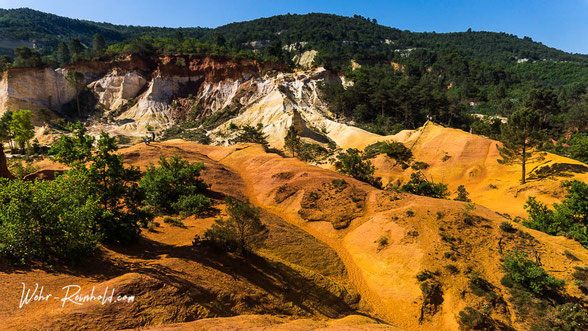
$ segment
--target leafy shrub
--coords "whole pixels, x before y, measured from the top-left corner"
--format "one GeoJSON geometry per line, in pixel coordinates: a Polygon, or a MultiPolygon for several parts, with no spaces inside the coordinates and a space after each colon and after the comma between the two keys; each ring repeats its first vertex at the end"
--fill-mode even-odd
{"type": "Polygon", "coordinates": [[[101,234],[98,230],[97,220],[101,212],[98,198],[92,189],[92,180],[86,171],[71,171],[53,181],[29,181],[0,179],[0,254],[13,258],[23,263],[33,260],[40,260],[44,261],[59,260],[70,262],[77,262],[92,252],[98,244],[101,238],[101,234]]]}
{"type": "Polygon", "coordinates": [[[412,169],[417,170],[423,170],[428,168],[429,166],[429,164],[421,161],[415,161],[411,166],[412,169]]]}
{"type": "Polygon", "coordinates": [[[344,179],[340,178],[342,179],[333,179],[332,182],[333,187],[340,189],[341,189],[345,188],[348,184],[347,183],[344,179]]]}
{"type": "Polygon", "coordinates": [[[198,142],[196,143],[207,145],[211,143],[211,140],[204,129],[197,129],[185,128],[188,123],[184,123],[179,126],[174,126],[164,131],[161,138],[162,141],[173,139],[185,139],[183,140],[198,142]]]}
{"type": "Polygon", "coordinates": [[[405,184],[401,187],[401,191],[414,194],[432,197],[434,198],[445,199],[449,196],[449,192],[446,184],[440,183],[434,183],[427,180],[421,172],[411,173],[411,177],[410,181],[405,184]]]}
{"type": "Polygon", "coordinates": [[[210,199],[201,194],[195,195],[183,195],[179,197],[177,202],[172,203],[172,208],[178,211],[185,216],[194,215],[199,213],[203,210],[209,207],[211,203],[210,199]]]}
{"type": "Polygon", "coordinates": [[[326,157],[330,155],[330,152],[325,148],[317,144],[312,143],[308,143],[301,141],[298,146],[297,151],[297,157],[301,160],[306,162],[315,161],[319,160],[326,157]]]}
{"type": "Polygon", "coordinates": [[[371,184],[377,187],[381,187],[382,186],[380,178],[375,178],[373,175],[375,171],[375,168],[370,161],[363,160],[358,149],[349,149],[344,153],[337,155],[337,160],[335,164],[337,171],[348,175],[354,178],[371,184]]]}
{"type": "Polygon", "coordinates": [[[583,162],[588,164],[588,134],[583,132],[578,132],[573,135],[572,139],[570,139],[569,144],[569,148],[570,156],[575,159],[583,162]]]}
{"type": "Polygon", "coordinates": [[[466,307],[464,310],[459,312],[460,323],[464,326],[465,329],[478,330],[488,330],[492,329],[493,322],[489,317],[483,314],[477,310],[471,307],[466,307]]]}
{"type": "Polygon", "coordinates": [[[468,283],[469,287],[472,291],[472,293],[478,296],[483,296],[487,293],[492,290],[492,285],[487,281],[483,278],[476,274],[474,274],[469,278],[469,282],[468,283]]]}
{"type": "Polygon", "coordinates": [[[107,133],[102,132],[94,147],[95,139],[87,134],[87,130],[79,123],[70,124],[73,132],[71,136],[62,135],[58,141],[54,144],[50,151],[56,161],[63,163],[75,169],[87,171],[91,179],[90,184],[91,191],[96,192],[102,210],[98,218],[98,229],[104,236],[104,241],[122,243],[136,240],[139,236],[141,224],[146,224],[153,216],[141,208],[144,198],[143,192],[136,182],[142,177],[139,169],[135,167],[124,167],[122,155],[114,153],[118,150],[115,138],[110,137],[107,133]]]}
{"type": "Polygon", "coordinates": [[[203,180],[199,178],[201,172],[204,167],[204,163],[191,163],[183,159],[179,155],[171,156],[169,160],[162,156],[159,161],[159,167],[156,167],[152,164],[148,166],[143,178],[140,182],[140,186],[145,192],[146,200],[146,204],[154,208],[157,212],[180,213],[187,215],[196,214],[206,208],[210,205],[210,200],[201,194],[207,187],[203,180]]]}
{"type": "Polygon", "coordinates": [[[437,272],[432,272],[428,270],[423,270],[416,275],[417,280],[421,282],[427,280],[427,279],[431,279],[439,275],[439,273],[437,272]]]}
{"type": "Polygon", "coordinates": [[[173,217],[169,216],[165,216],[164,218],[163,216],[163,222],[167,224],[172,224],[170,225],[178,227],[182,228],[186,228],[186,227],[180,219],[173,217]]]}
{"type": "Polygon", "coordinates": [[[514,284],[517,284],[530,291],[538,295],[542,295],[546,292],[552,290],[558,290],[562,288],[565,281],[557,279],[550,275],[533,261],[526,259],[526,254],[518,251],[514,251],[505,257],[502,266],[502,270],[507,274],[504,276],[510,278],[514,284]]]}
{"type": "Polygon", "coordinates": [[[505,221],[500,224],[499,227],[502,231],[510,233],[516,232],[516,230],[510,223],[505,221]]]}
{"type": "Polygon", "coordinates": [[[257,209],[248,204],[227,196],[225,200],[229,217],[226,219],[221,218],[216,220],[214,224],[205,232],[204,236],[205,240],[220,248],[230,251],[236,251],[242,255],[263,244],[267,236],[268,231],[266,227],[260,220],[257,209]]]}
{"type": "Polygon", "coordinates": [[[381,249],[385,247],[389,244],[389,240],[386,236],[382,236],[378,239],[378,243],[379,249],[381,249]]]}
{"type": "Polygon", "coordinates": [[[449,265],[445,265],[444,268],[447,269],[450,274],[454,275],[459,273],[459,271],[458,267],[452,264],[447,264],[449,265]]]}
{"type": "Polygon", "coordinates": [[[553,235],[565,234],[580,242],[584,247],[588,247],[588,184],[577,180],[572,181],[567,181],[562,184],[567,191],[565,198],[562,203],[553,205],[554,209],[550,209],[544,204],[536,200],[535,197],[529,197],[525,206],[530,218],[522,224],[528,227],[534,229],[553,235]]]}
{"type": "Polygon", "coordinates": [[[363,153],[363,157],[366,159],[372,158],[380,154],[386,154],[387,156],[396,160],[396,164],[400,164],[409,162],[413,156],[412,152],[407,148],[402,143],[394,141],[389,141],[387,142],[378,142],[374,144],[368,146],[364,149],[363,153]]]}
{"type": "Polygon", "coordinates": [[[155,229],[160,226],[160,224],[152,220],[149,220],[146,225],[147,230],[151,232],[155,232],[155,229]]]}
{"type": "Polygon", "coordinates": [[[254,127],[249,125],[243,126],[239,132],[236,137],[232,142],[235,143],[256,143],[262,145],[265,149],[269,149],[269,144],[267,140],[267,136],[262,131],[263,128],[261,123],[258,123],[258,125],[254,127]]]}
{"type": "Polygon", "coordinates": [[[468,198],[469,194],[466,189],[464,185],[459,185],[456,191],[457,195],[457,196],[454,200],[458,201],[469,202],[472,200],[468,198]]]}
{"type": "Polygon", "coordinates": [[[562,305],[558,305],[556,308],[555,321],[551,324],[552,329],[557,330],[567,330],[571,331],[580,330],[588,330],[588,315],[585,310],[580,304],[568,302],[562,305]]]}
{"type": "Polygon", "coordinates": [[[211,130],[217,127],[221,124],[233,118],[240,113],[238,107],[227,107],[208,116],[203,122],[202,125],[206,130],[211,130]]]}
{"type": "Polygon", "coordinates": [[[9,160],[8,167],[11,173],[17,178],[22,179],[28,175],[33,173],[39,170],[39,167],[33,164],[32,160],[28,159],[24,160],[15,159],[9,160]]]}
{"type": "Polygon", "coordinates": [[[584,294],[588,294],[588,267],[579,267],[577,266],[573,268],[576,270],[572,273],[572,277],[575,279],[574,282],[584,294]]]}

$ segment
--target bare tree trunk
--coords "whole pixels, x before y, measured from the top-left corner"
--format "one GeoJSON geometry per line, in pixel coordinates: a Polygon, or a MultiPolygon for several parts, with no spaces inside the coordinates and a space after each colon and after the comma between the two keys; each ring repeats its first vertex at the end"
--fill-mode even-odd
{"type": "Polygon", "coordinates": [[[76,97],[77,105],[78,115],[81,119],[81,112],[79,99],[79,95],[77,96],[76,97]]]}
{"type": "Polygon", "coordinates": [[[522,176],[521,183],[524,184],[526,183],[526,146],[526,142],[523,143],[522,152],[522,176]]]}

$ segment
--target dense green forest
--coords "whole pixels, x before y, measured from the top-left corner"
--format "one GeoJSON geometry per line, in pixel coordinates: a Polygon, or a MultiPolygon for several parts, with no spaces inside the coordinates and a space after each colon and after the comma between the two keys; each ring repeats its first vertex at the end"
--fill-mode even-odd
{"type": "Polygon", "coordinates": [[[56,50],[60,41],[68,42],[72,39],[78,39],[88,47],[96,33],[101,34],[109,45],[144,35],[155,37],[173,37],[180,31],[184,37],[195,38],[202,42],[214,40],[220,33],[230,45],[244,46],[251,41],[261,41],[260,45],[268,45],[275,42],[285,45],[303,46],[321,51],[325,57],[376,60],[392,57],[395,53],[413,48],[441,49],[446,48],[455,49],[465,56],[470,56],[493,63],[514,62],[518,59],[566,61],[588,61],[588,55],[571,54],[534,42],[528,36],[522,39],[510,34],[489,32],[425,33],[417,33],[395,29],[377,24],[377,20],[359,16],[347,17],[328,14],[282,15],[225,25],[214,29],[206,28],[170,28],[115,25],[67,18],[23,8],[6,10],[0,8],[0,34],[4,40],[16,40],[35,41],[43,54],[48,54],[56,50]]]}
{"type": "Polygon", "coordinates": [[[0,9],[0,52],[8,55],[12,52],[3,46],[3,40],[22,40],[34,42],[43,55],[50,54],[56,50],[60,41],[68,42],[72,39],[79,39],[83,45],[90,46],[96,32],[101,34],[109,44],[114,43],[148,34],[159,36],[173,36],[178,30],[187,36],[201,38],[208,29],[202,28],[194,28],[178,29],[154,27],[126,26],[72,19],[29,9],[23,8],[21,9],[0,9]]]}

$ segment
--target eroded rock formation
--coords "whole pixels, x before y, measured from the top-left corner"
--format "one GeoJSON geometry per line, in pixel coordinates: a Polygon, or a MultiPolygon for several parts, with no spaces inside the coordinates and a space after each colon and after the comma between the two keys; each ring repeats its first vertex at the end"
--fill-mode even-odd
{"type": "Polygon", "coordinates": [[[12,174],[10,172],[7,167],[7,163],[5,155],[3,149],[3,147],[0,143],[0,177],[3,178],[10,178],[10,179],[14,178],[12,174]]]}

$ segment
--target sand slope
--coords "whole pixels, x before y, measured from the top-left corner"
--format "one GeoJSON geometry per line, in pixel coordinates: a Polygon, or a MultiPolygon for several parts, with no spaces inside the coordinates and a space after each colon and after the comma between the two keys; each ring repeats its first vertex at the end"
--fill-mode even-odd
{"type": "Polygon", "coordinates": [[[203,176],[215,192],[229,194],[248,200],[263,210],[263,221],[270,226],[271,240],[261,254],[269,258],[244,263],[232,257],[191,248],[190,244],[194,234],[202,233],[225,208],[218,203],[219,214],[204,218],[187,218],[185,230],[165,224],[154,233],[144,232],[145,240],[135,247],[109,247],[101,249],[100,260],[91,260],[92,268],[50,271],[40,268],[29,270],[12,269],[3,265],[0,270],[0,292],[11,298],[19,296],[19,282],[44,282],[51,291],[72,282],[83,285],[116,286],[139,294],[140,304],[132,306],[89,306],[61,309],[51,306],[38,305],[19,310],[15,300],[0,303],[0,319],[7,328],[29,325],[59,329],[70,326],[94,328],[132,328],[140,326],[157,327],[199,319],[204,320],[172,327],[185,329],[236,328],[257,325],[270,329],[315,328],[347,329],[380,327],[374,319],[338,318],[359,313],[371,315],[393,327],[410,330],[452,330],[458,328],[457,314],[467,306],[479,309],[489,304],[486,300],[471,293],[468,288],[468,277],[475,273],[490,282],[499,301],[490,313],[497,323],[522,329],[528,328],[528,322],[517,320],[507,300],[508,292],[501,284],[500,258],[508,251],[516,248],[536,257],[547,271],[566,281],[568,295],[581,296],[577,287],[571,285],[573,267],[585,265],[588,260],[588,251],[572,240],[525,229],[527,235],[506,233],[497,226],[506,219],[480,205],[471,214],[470,221],[465,221],[465,203],[382,191],[332,171],[264,152],[259,145],[240,145],[228,147],[206,146],[177,140],[146,146],[142,144],[122,150],[126,162],[143,167],[161,156],[180,155],[192,161],[203,161],[208,166],[203,176]],[[435,281],[438,286],[433,297],[423,295],[415,275],[425,269],[440,273],[435,281]],[[455,274],[445,267],[450,264],[459,270],[455,274]],[[204,318],[250,315],[224,319],[204,318]],[[386,246],[379,243],[383,236],[387,239],[386,246]],[[567,257],[566,252],[576,257],[574,261],[567,257]],[[267,315],[287,315],[285,319],[267,315]]]}
{"type": "MultiPolygon", "coordinates": [[[[352,282],[362,296],[362,307],[395,326],[407,329],[453,329],[457,327],[456,314],[466,306],[480,304],[475,297],[460,294],[467,285],[466,271],[482,273],[496,287],[499,295],[507,295],[499,281],[503,274],[499,269],[501,255],[513,247],[538,253],[547,270],[557,270],[560,277],[571,281],[572,264],[564,256],[564,251],[569,250],[582,261],[588,260],[588,252],[577,243],[561,237],[552,237],[535,231],[527,230],[536,239],[530,242],[523,238],[510,238],[497,227],[505,219],[486,208],[478,207],[474,213],[477,217],[475,224],[465,224],[463,220],[464,203],[384,192],[327,170],[307,165],[297,160],[264,153],[260,146],[245,145],[228,148],[198,147],[204,154],[231,168],[243,178],[249,199],[255,204],[299,227],[327,244],[336,251],[345,264],[352,282]],[[431,315],[425,314],[420,323],[423,298],[415,275],[425,269],[440,271],[444,300],[431,315]],[[459,275],[449,275],[442,266],[454,263],[463,273],[459,275]],[[332,181],[343,178],[351,188],[338,192],[332,181]],[[390,244],[383,249],[378,249],[378,239],[386,235],[390,244]],[[335,229],[346,216],[350,220],[348,228],[335,229]],[[350,206],[349,197],[365,197],[362,201],[351,200],[359,209],[350,206]],[[445,256],[449,251],[459,257],[451,263],[445,256]],[[450,243],[448,237],[455,238],[450,243]]],[[[494,317],[509,324],[511,317],[498,315],[494,317]]],[[[184,142],[174,141],[168,143],[187,147],[184,142]]]]}
{"type": "MultiPolygon", "coordinates": [[[[378,141],[399,141],[412,150],[415,160],[425,162],[430,166],[422,172],[431,180],[448,184],[454,198],[458,186],[464,184],[473,202],[483,205],[493,210],[513,216],[526,216],[523,206],[529,196],[536,196],[539,200],[549,204],[560,201],[564,194],[561,184],[563,180],[577,179],[583,181],[588,181],[588,165],[578,161],[548,153],[542,161],[527,164],[528,182],[524,185],[520,185],[521,173],[521,165],[504,165],[497,161],[500,157],[497,147],[500,142],[468,133],[458,129],[448,128],[429,122],[423,127],[413,131],[406,130],[392,136],[364,139],[353,147],[363,148],[378,141]],[[546,178],[536,179],[533,174],[543,167],[559,167],[562,171],[546,178]]],[[[383,154],[371,160],[376,167],[376,176],[382,177],[384,183],[407,182],[413,169],[402,170],[400,166],[394,166],[396,162],[383,154]]]]}

